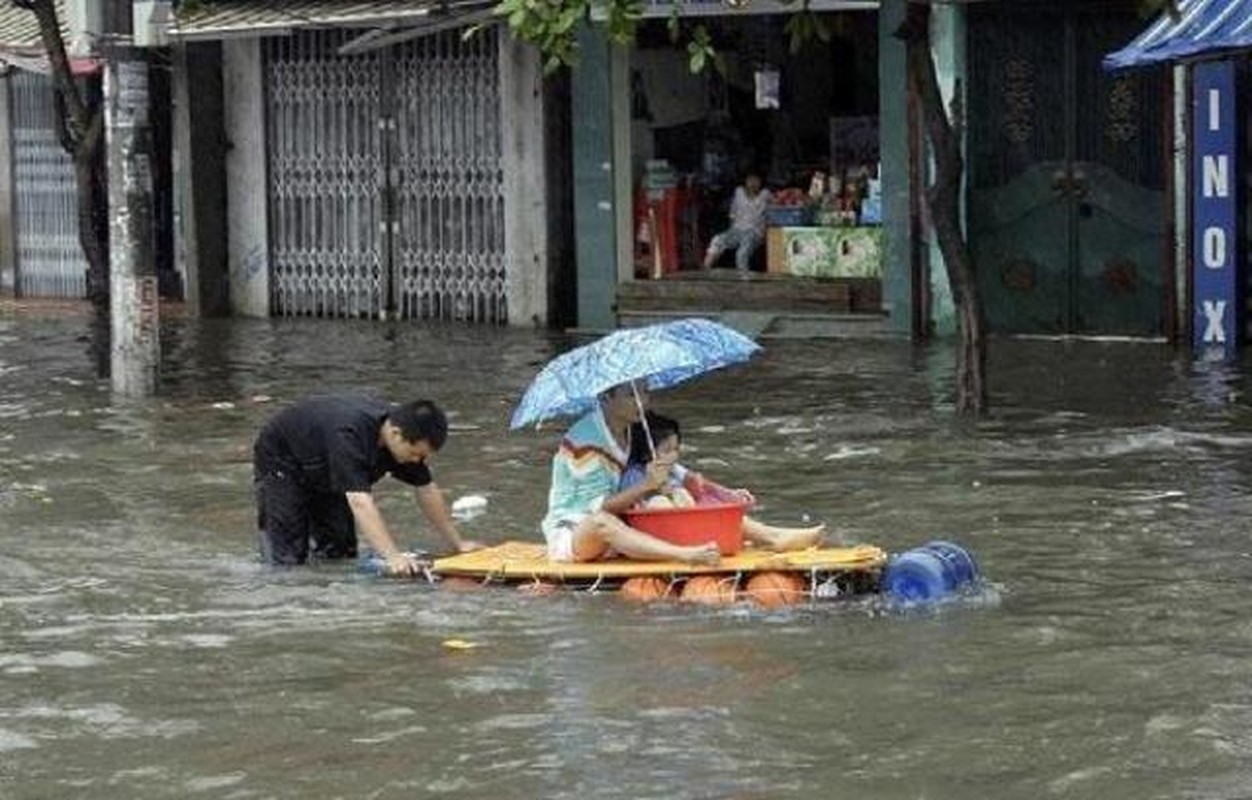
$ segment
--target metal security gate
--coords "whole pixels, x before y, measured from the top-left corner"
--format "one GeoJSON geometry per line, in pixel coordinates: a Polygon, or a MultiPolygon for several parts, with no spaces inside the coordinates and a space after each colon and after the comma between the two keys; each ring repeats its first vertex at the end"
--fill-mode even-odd
{"type": "Polygon", "coordinates": [[[72,160],[62,147],[56,133],[55,98],[51,78],[37,73],[14,71],[8,79],[13,146],[14,228],[16,239],[16,294],[28,297],[81,298],[86,296],[86,262],[78,238],[75,173],[72,160]]]}
{"type": "Polygon", "coordinates": [[[265,42],[271,258],[272,310],[280,315],[460,320],[502,324],[507,322],[497,47],[495,31],[485,29],[465,42],[455,30],[363,55],[339,56],[336,49],[350,39],[345,31],[306,32],[265,42]]]}
{"type": "Polygon", "coordinates": [[[399,224],[395,260],[401,314],[405,317],[458,319],[507,323],[503,222],[503,176],[501,160],[499,80],[496,33],[492,27],[463,42],[458,31],[416,40],[395,52],[396,135],[394,152],[396,213],[399,224]]]}

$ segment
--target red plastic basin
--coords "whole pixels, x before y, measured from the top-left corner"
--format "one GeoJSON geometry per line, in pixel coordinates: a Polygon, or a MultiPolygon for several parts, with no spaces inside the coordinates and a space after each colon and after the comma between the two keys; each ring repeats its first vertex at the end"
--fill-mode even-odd
{"type": "Polygon", "coordinates": [[[627,511],[623,516],[628,525],[671,543],[684,546],[700,545],[712,541],[716,542],[722,555],[735,555],[743,549],[742,522],[744,515],[744,506],[736,503],[717,503],[685,508],[658,508],[627,511]]]}

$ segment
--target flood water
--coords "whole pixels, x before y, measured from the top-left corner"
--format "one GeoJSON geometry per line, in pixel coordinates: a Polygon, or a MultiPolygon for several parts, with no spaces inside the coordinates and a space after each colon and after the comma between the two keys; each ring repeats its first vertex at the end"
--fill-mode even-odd
{"type": "MultiPolygon", "coordinates": [[[[784,612],[627,605],[608,594],[526,598],[504,589],[461,593],[370,577],[347,565],[272,572],[256,563],[248,445],[265,416],[309,391],[367,387],[399,400],[431,395],[449,410],[455,429],[433,470],[450,497],[485,495],[490,505],[462,531],[485,542],[537,538],[557,429],[507,433],[508,414],[535,370],[572,341],[546,332],[314,322],[168,322],[159,399],[120,404],[90,375],[82,320],[6,317],[0,329],[0,798],[400,798],[434,796],[513,798],[1226,798],[1246,796],[1252,781],[1252,415],[1246,367],[1195,367],[1162,345],[997,342],[990,361],[995,414],[974,425],[952,416],[950,352],[897,342],[770,342],[752,363],[656,396],[656,406],[684,422],[687,460],[713,476],[753,488],[769,521],[827,520],[846,542],[869,541],[895,553],[937,537],[959,540],[976,554],[994,585],[981,603],[896,614],[867,599],[784,612]],[[479,644],[467,652],[442,648],[449,637],[479,644]]],[[[380,483],[383,511],[408,545],[436,545],[400,483],[380,483]]]]}

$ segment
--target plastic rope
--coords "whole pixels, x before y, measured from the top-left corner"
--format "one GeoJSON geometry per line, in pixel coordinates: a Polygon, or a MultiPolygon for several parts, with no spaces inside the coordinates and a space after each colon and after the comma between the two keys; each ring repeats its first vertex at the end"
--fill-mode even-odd
{"type": "Polygon", "coordinates": [[[592,594],[596,593],[604,578],[603,573],[599,573],[596,578],[594,582],[587,590],[587,592],[592,594]]]}

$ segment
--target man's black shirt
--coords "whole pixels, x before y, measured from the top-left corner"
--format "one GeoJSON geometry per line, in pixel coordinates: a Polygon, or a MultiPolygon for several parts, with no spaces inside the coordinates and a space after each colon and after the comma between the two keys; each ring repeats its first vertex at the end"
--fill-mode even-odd
{"type": "Polygon", "coordinates": [[[336,394],[308,398],[274,416],[263,428],[254,444],[254,466],[257,476],[276,473],[289,474],[307,491],[322,493],[369,492],[374,483],[387,473],[412,486],[424,486],[433,480],[426,464],[399,464],[386,448],[379,445],[379,430],[393,406],[380,398],[358,394],[336,394]]]}

